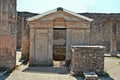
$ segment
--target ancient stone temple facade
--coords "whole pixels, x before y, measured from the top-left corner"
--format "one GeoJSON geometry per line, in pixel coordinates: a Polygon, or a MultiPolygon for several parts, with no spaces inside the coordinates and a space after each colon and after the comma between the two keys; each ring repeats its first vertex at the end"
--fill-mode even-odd
{"type": "MultiPolygon", "coordinates": [[[[94,45],[101,45],[106,47],[106,52],[109,53],[114,56],[115,55],[120,51],[120,26],[119,28],[120,24],[120,14],[118,13],[106,14],[108,13],[76,13],[78,14],[86,16],[95,20],[91,22],[91,44],[94,45]],[[115,29],[114,27],[115,25],[115,29]],[[114,34],[113,32],[114,30],[114,34]]],[[[24,25],[24,29],[26,30],[22,31],[22,33],[25,33],[23,37],[24,37],[23,40],[21,40],[22,38],[19,37],[23,35],[20,32],[19,36],[20,35],[18,38],[18,41],[16,42],[21,43],[20,41],[23,41],[22,44],[22,46],[25,47],[21,49],[24,49],[21,51],[26,52],[22,54],[26,57],[23,58],[27,58],[28,60],[29,56],[25,56],[29,54],[29,49],[28,50],[29,45],[28,45],[24,42],[29,41],[29,34],[25,34],[28,33],[29,33],[29,26],[24,25]],[[26,53],[27,51],[28,53],[26,53]]],[[[31,17],[37,14],[33,13],[32,12],[30,16],[29,13],[21,12],[18,13],[21,15],[18,15],[20,19],[17,21],[19,22],[18,27],[20,28],[17,29],[18,31],[21,30],[22,27],[19,24],[22,24],[24,22],[26,25],[27,23],[27,21],[22,21],[22,18],[26,19],[26,15],[27,17],[31,17]]],[[[57,28],[56,31],[54,28],[54,32],[56,35],[54,35],[54,36],[56,40],[57,36],[58,33],[59,35],[59,32],[65,33],[67,31],[63,30],[61,31],[60,29],[57,33],[57,28]]],[[[54,57],[54,59],[61,57],[60,59],[63,58],[64,60],[65,56],[63,57],[60,56],[62,55],[55,54],[54,57]],[[57,57],[58,56],[60,57],[57,57]]],[[[62,51],[62,53],[65,53],[65,48],[61,48],[64,50],[58,50],[56,49],[57,52],[62,51]]],[[[64,46],[64,44],[60,45],[63,46],[64,46]]],[[[58,48],[56,47],[58,46],[54,47],[54,48],[58,48]]],[[[64,37],[62,38],[65,38],[65,34],[64,37]]],[[[18,46],[20,46],[19,44],[18,46]]]]}
{"type": "Polygon", "coordinates": [[[94,20],[93,19],[83,16],[62,8],[59,8],[52,10],[40,15],[26,19],[29,21],[30,29],[30,61],[30,65],[52,65],[54,60],[58,59],[56,58],[57,56],[62,57],[58,60],[67,60],[65,61],[71,60],[71,45],[90,45],[91,43],[90,35],[91,33],[90,26],[90,22],[94,20]]]}
{"type": "Polygon", "coordinates": [[[16,0],[0,0],[0,68],[6,68],[13,69],[15,67],[16,63],[16,24],[17,18],[16,20],[17,15],[16,6],[16,0]]]}

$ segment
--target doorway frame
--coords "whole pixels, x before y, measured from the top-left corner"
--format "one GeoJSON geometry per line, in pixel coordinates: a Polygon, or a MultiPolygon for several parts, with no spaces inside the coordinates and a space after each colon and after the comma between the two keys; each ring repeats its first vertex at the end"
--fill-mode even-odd
{"type": "MultiPolygon", "coordinates": [[[[54,45],[54,30],[57,29],[55,30],[60,29],[66,30],[65,31],[65,36],[66,34],[65,41],[65,50],[68,50],[66,49],[67,47],[67,28],[65,27],[56,27],[54,28],[53,29],[53,62],[54,60],[54,46],[58,46],[56,45],[54,45]]],[[[65,51],[65,59],[62,61],[66,61],[67,51],[65,51]]],[[[64,46],[62,45],[57,45],[60,46],[64,46]]],[[[59,61],[59,60],[58,59],[58,61],[59,61]]]]}

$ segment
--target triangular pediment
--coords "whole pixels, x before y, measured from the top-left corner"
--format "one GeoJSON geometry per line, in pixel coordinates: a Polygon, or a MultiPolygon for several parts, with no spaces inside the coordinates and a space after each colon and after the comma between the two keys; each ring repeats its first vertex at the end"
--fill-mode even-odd
{"type": "Polygon", "coordinates": [[[57,20],[58,17],[61,21],[62,19],[62,18],[66,21],[79,21],[84,20],[90,22],[94,20],[92,19],[87,17],[79,14],[77,14],[73,12],[59,7],[59,8],[49,11],[40,15],[35,16],[27,19],[29,21],[52,21],[57,20]]]}

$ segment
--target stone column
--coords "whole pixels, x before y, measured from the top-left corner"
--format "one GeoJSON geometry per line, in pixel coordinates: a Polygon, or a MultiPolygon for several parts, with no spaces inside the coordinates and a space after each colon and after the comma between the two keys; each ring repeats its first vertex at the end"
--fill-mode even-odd
{"type": "Polygon", "coordinates": [[[117,27],[115,22],[113,22],[111,28],[111,41],[110,52],[111,56],[117,56],[117,47],[116,43],[117,43],[116,35],[116,31],[117,27]]]}
{"type": "Polygon", "coordinates": [[[85,42],[85,45],[90,45],[90,30],[88,29],[89,30],[85,30],[85,40],[84,38],[85,42]]]}
{"type": "Polygon", "coordinates": [[[53,29],[49,29],[48,38],[48,64],[53,65],[53,29]]]}
{"type": "MultiPolygon", "coordinates": [[[[6,68],[11,70],[15,68],[16,64],[16,30],[15,32],[16,26],[16,17],[17,19],[16,12],[17,14],[16,10],[16,6],[11,3],[7,3],[7,0],[0,0],[0,69],[5,69],[3,68],[7,69],[6,68]],[[11,16],[8,16],[10,12],[11,16]],[[11,8],[8,6],[11,5],[11,8]],[[4,12],[5,10],[5,14],[4,12]]],[[[16,5],[16,2],[12,2],[15,3],[16,5]]]]}
{"type": "Polygon", "coordinates": [[[29,61],[30,65],[34,64],[35,52],[34,48],[35,50],[35,29],[30,29],[30,50],[29,61]]]}
{"type": "Polygon", "coordinates": [[[30,59],[29,58],[29,49],[30,43],[29,34],[30,36],[29,31],[29,26],[25,24],[25,18],[23,16],[22,21],[22,37],[21,35],[22,43],[22,55],[21,59],[26,60],[30,59]]]}
{"type": "Polygon", "coordinates": [[[66,36],[66,61],[67,61],[71,60],[71,29],[67,29],[66,36]]]}

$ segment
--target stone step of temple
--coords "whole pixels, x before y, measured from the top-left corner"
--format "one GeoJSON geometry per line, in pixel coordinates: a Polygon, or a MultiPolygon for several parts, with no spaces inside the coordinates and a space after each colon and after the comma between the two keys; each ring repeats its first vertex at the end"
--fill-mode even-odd
{"type": "Polygon", "coordinates": [[[94,72],[83,72],[83,74],[85,78],[84,80],[98,80],[98,75],[94,72]]]}
{"type": "Polygon", "coordinates": [[[31,72],[44,73],[57,74],[65,74],[69,73],[68,68],[66,67],[56,67],[50,66],[52,67],[42,66],[44,67],[40,66],[30,66],[23,71],[25,72],[31,72]]]}

